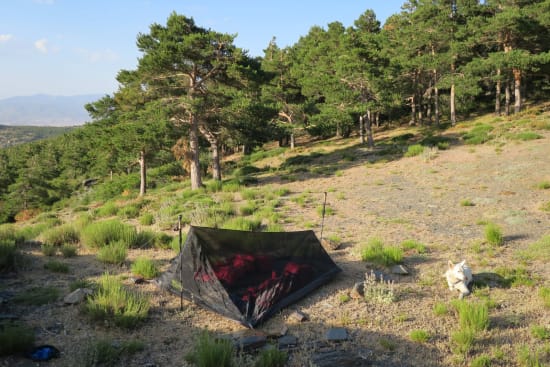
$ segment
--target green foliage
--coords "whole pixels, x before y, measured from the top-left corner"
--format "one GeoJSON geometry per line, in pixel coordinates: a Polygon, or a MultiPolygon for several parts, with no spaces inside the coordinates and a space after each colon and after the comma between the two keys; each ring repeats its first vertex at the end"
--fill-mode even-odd
{"type": "Polygon", "coordinates": [[[408,251],[413,250],[417,252],[418,254],[422,254],[426,252],[426,247],[424,244],[419,242],[415,240],[404,240],[400,245],[403,250],[408,251]]]}
{"type": "Polygon", "coordinates": [[[250,215],[254,213],[257,209],[257,206],[255,202],[253,201],[248,201],[246,204],[239,207],[240,214],[244,216],[250,215]]]}
{"type": "Polygon", "coordinates": [[[503,237],[501,228],[497,225],[493,223],[488,223],[485,227],[485,237],[488,243],[492,245],[498,246],[502,245],[504,241],[504,237],[503,237]]]}
{"type": "Polygon", "coordinates": [[[545,308],[550,309],[550,287],[540,287],[538,293],[539,296],[542,300],[545,308]]]}
{"type": "Polygon", "coordinates": [[[116,215],[119,209],[115,203],[110,201],[104,204],[104,205],[100,207],[95,210],[95,216],[100,217],[110,217],[116,215]]]}
{"type": "Polygon", "coordinates": [[[141,276],[146,279],[152,279],[159,275],[159,270],[155,263],[151,260],[146,258],[138,258],[131,264],[131,269],[133,274],[141,276]]]}
{"type": "Polygon", "coordinates": [[[91,248],[100,248],[115,242],[122,242],[127,247],[134,247],[138,239],[138,235],[136,229],[132,226],[121,222],[117,220],[108,220],[91,223],[81,231],[81,236],[82,242],[87,246],[91,248]]]}
{"type": "Polygon", "coordinates": [[[437,302],[433,307],[433,311],[436,316],[442,316],[448,314],[448,309],[447,305],[441,302],[437,302]]]}
{"type": "Polygon", "coordinates": [[[12,239],[4,238],[0,238],[0,273],[4,272],[17,270],[19,261],[21,257],[21,255],[16,245],[16,241],[12,239]]]}
{"type": "Polygon", "coordinates": [[[542,352],[538,351],[531,351],[527,345],[521,345],[518,349],[517,354],[517,358],[518,366],[523,367],[543,367],[546,365],[543,361],[542,352]]]}
{"type": "Polygon", "coordinates": [[[424,343],[428,341],[430,339],[430,335],[427,331],[423,330],[414,330],[410,332],[409,336],[412,341],[420,343],[424,343]]]}
{"type": "Polygon", "coordinates": [[[188,353],[185,357],[186,362],[193,364],[198,367],[235,367],[234,356],[235,352],[231,340],[215,338],[206,332],[201,332],[195,345],[192,352],[188,353]]]}
{"type": "Polygon", "coordinates": [[[259,229],[261,225],[261,220],[255,218],[233,217],[226,221],[220,228],[227,229],[239,230],[248,231],[254,231],[259,229]]]}
{"type": "Polygon", "coordinates": [[[488,355],[484,354],[474,358],[471,362],[470,367],[490,367],[491,365],[491,357],[488,355]]]}
{"type": "Polygon", "coordinates": [[[522,267],[515,268],[507,267],[499,267],[495,269],[495,273],[502,277],[501,285],[505,287],[522,286],[520,285],[530,286],[534,285],[534,281],[526,269],[522,267]]]}
{"type": "Polygon", "coordinates": [[[25,352],[34,344],[35,338],[34,331],[30,328],[21,324],[17,324],[5,323],[7,324],[0,323],[0,356],[12,355],[25,352]]]}
{"type": "Polygon", "coordinates": [[[64,258],[68,258],[75,257],[77,254],[77,247],[72,245],[66,244],[67,245],[63,245],[60,250],[62,255],[64,258]]]}
{"type": "Polygon", "coordinates": [[[550,328],[544,326],[534,325],[530,328],[531,335],[536,338],[540,340],[550,340],[550,328]]]}
{"type": "Polygon", "coordinates": [[[72,292],[79,288],[86,288],[90,289],[95,288],[95,283],[86,279],[80,279],[73,281],[69,284],[69,288],[71,292],[72,292]]]}
{"type": "Polygon", "coordinates": [[[55,255],[57,252],[57,247],[53,245],[45,243],[47,244],[41,244],[41,251],[43,254],[43,255],[48,257],[55,256],[55,255]]]}
{"type": "Polygon", "coordinates": [[[127,247],[124,241],[117,241],[115,242],[111,242],[107,245],[104,246],[99,249],[97,255],[96,255],[98,260],[105,263],[116,264],[122,264],[126,260],[127,252],[127,247]]]}
{"type": "Polygon", "coordinates": [[[543,190],[550,189],[550,181],[546,181],[546,180],[538,183],[536,187],[539,189],[543,190]]]}
{"type": "Polygon", "coordinates": [[[451,334],[452,349],[455,353],[464,355],[468,353],[471,349],[475,341],[475,335],[476,335],[474,331],[469,329],[461,329],[456,331],[451,334]]]}
{"type": "Polygon", "coordinates": [[[403,252],[400,248],[392,246],[385,246],[382,240],[377,238],[371,238],[366,245],[362,246],[361,251],[361,258],[362,260],[385,266],[389,266],[401,263],[403,258],[403,252]]]}
{"type": "Polygon", "coordinates": [[[80,235],[77,229],[72,225],[68,224],[52,228],[43,232],[41,236],[45,244],[56,246],[61,246],[67,244],[77,244],[80,240],[80,235]]]}
{"type": "Polygon", "coordinates": [[[364,286],[364,299],[368,302],[380,303],[385,304],[390,304],[394,302],[397,298],[395,292],[394,293],[393,281],[389,280],[377,280],[375,274],[371,270],[371,273],[366,273],[365,277],[364,286]]]}
{"type": "Polygon", "coordinates": [[[105,274],[100,278],[98,290],[93,296],[88,298],[83,311],[94,320],[101,322],[107,320],[113,323],[117,326],[129,329],[135,327],[147,318],[150,306],[149,300],[145,295],[125,289],[121,282],[113,275],[105,274]]]}
{"type": "Polygon", "coordinates": [[[131,219],[139,217],[140,209],[138,206],[131,204],[133,205],[128,205],[124,207],[118,209],[117,214],[118,216],[123,217],[127,219],[131,219]]]}
{"type": "Polygon", "coordinates": [[[255,362],[254,363],[254,367],[285,367],[288,359],[288,354],[275,348],[270,348],[261,350],[255,362]]]}
{"type": "Polygon", "coordinates": [[[458,313],[460,329],[465,330],[470,330],[476,333],[488,329],[489,323],[488,307],[486,303],[471,303],[464,300],[454,300],[452,304],[458,313]]]}
{"type": "Polygon", "coordinates": [[[460,201],[460,205],[463,206],[467,207],[474,206],[476,205],[469,199],[464,199],[460,201]]]}
{"type": "Polygon", "coordinates": [[[117,366],[125,357],[130,356],[140,351],[144,350],[144,343],[138,340],[125,340],[121,342],[115,341],[108,339],[93,340],[89,343],[84,351],[83,355],[79,356],[79,361],[77,362],[85,367],[106,366],[117,366]]]}
{"type": "Polygon", "coordinates": [[[27,289],[20,293],[14,296],[13,300],[17,303],[25,305],[30,305],[37,306],[55,302],[59,297],[60,292],[58,288],[47,286],[40,286],[27,289]]]}
{"type": "Polygon", "coordinates": [[[472,129],[463,135],[463,139],[466,144],[473,145],[477,145],[485,143],[491,139],[490,132],[494,129],[493,126],[484,124],[478,124],[472,129]]]}
{"type": "Polygon", "coordinates": [[[60,273],[68,273],[69,271],[69,266],[66,264],[59,261],[53,260],[51,260],[44,264],[44,268],[53,272],[60,273]]]}
{"type": "Polygon", "coordinates": [[[530,131],[523,131],[525,132],[521,132],[514,134],[509,135],[508,137],[513,140],[527,141],[532,140],[541,139],[544,137],[543,136],[537,133],[530,131]]]}
{"type": "Polygon", "coordinates": [[[154,215],[150,213],[145,213],[139,218],[139,222],[141,225],[148,226],[149,226],[155,223],[154,215]]]}
{"type": "Polygon", "coordinates": [[[404,154],[405,157],[410,157],[417,156],[423,153],[424,151],[424,146],[423,146],[419,144],[415,144],[415,145],[408,146],[407,150],[404,154]]]}
{"type": "Polygon", "coordinates": [[[537,260],[543,262],[550,262],[550,235],[545,235],[537,241],[529,245],[523,250],[516,250],[516,256],[523,261],[530,261],[537,260]]]}

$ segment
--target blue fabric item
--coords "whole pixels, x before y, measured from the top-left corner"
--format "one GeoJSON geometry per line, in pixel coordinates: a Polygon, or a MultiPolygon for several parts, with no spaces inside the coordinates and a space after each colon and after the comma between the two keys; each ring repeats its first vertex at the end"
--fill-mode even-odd
{"type": "Polygon", "coordinates": [[[37,347],[30,353],[29,357],[34,361],[47,361],[53,358],[58,358],[60,353],[58,349],[52,346],[46,345],[45,346],[41,346],[37,347]]]}

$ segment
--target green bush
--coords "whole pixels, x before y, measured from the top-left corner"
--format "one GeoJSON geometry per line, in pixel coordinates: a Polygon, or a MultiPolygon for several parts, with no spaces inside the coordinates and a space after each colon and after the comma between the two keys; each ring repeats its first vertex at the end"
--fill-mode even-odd
{"type": "Polygon", "coordinates": [[[137,218],[138,217],[140,212],[140,208],[138,206],[134,205],[129,205],[118,209],[117,214],[118,216],[123,217],[127,219],[137,218]]]}
{"type": "Polygon", "coordinates": [[[400,248],[396,247],[389,247],[385,246],[381,240],[376,238],[372,238],[366,245],[362,247],[361,252],[361,258],[362,260],[385,266],[389,266],[401,263],[403,258],[403,252],[400,248]]]}
{"type": "Polygon", "coordinates": [[[479,356],[478,356],[472,360],[470,367],[490,367],[491,365],[491,360],[490,356],[484,354],[479,356]]]}
{"type": "Polygon", "coordinates": [[[140,217],[139,222],[140,224],[145,226],[149,226],[153,224],[154,224],[154,218],[153,214],[149,213],[145,213],[140,217]]]}
{"type": "Polygon", "coordinates": [[[119,210],[117,206],[114,202],[107,202],[102,206],[96,209],[95,212],[95,216],[100,217],[108,217],[117,215],[118,210],[119,210]]]}
{"type": "Polygon", "coordinates": [[[152,260],[145,258],[137,258],[131,266],[131,269],[133,274],[141,276],[146,279],[152,279],[159,275],[159,271],[157,266],[152,260]]]}
{"type": "Polygon", "coordinates": [[[407,150],[404,155],[406,157],[410,157],[417,156],[423,153],[424,151],[424,146],[423,146],[419,144],[415,144],[415,145],[408,146],[407,150]]]}
{"type": "Polygon", "coordinates": [[[0,324],[0,356],[11,355],[27,351],[29,347],[33,345],[35,338],[33,330],[23,325],[15,324],[0,324]]]}
{"type": "Polygon", "coordinates": [[[77,247],[73,245],[66,244],[62,246],[60,250],[63,257],[66,258],[75,257],[77,254],[77,247]]]}
{"type": "Polygon", "coordinates": [[[0,239],[0,273],[9,271],[13,271],[17,270],[19,261],[18,261],[21,257],[18,249],[17,248],[15,240],[11,239],[0,239]]]}
{"type": "Polygon", "coordinates": [[[47,286],[41,286],[28,289],[22,292],[15,295],[13,299],[15,303],[26,305],[40,306],[41,305],[46,304],[57,301],[59,297],[60,292],[58,288],[47,286]]]}
{"type": "Polygon", "coordinates": [[[191,363],[199,367],[235,367],[234,356],[235,351],[231,340],[225,339],[216,339],[206,332],[202,332],[199,336],[196,344],[192,352],[191,352],[185,356],[185,360],[189,363],[191,363]]]}
{"type": "Polygon", "coordinates": [[[245,216],[253,214],[257,209],[257,205],[252,201],[248,201],[247,203],[239,208],[239,211],[241,215],[245,216]]]}
{"type": "Polygon", "coordinates": [[[251,231],[258,230],[261,225],[261,220],[254,218],[234,217],[225,222],[220,228],[227,229],[247,231],[251,231]]]}
{"type": "Polygon", "coordinates": [[[475,340],[475,331],[468,329],[462,329],[451,334],[452,348],[453,352],[464,355],[468,353],[471,349],[475,340]]]}
{"type": "Polygon", "coordinates": [[[503,237],[501,228],[497,225],[493,223],[488,223],[485,227],[485,237],[488,243],[492,245],[498,246],[502,245],[504,241],[504,237],[503,237]]]}
{"type": "Polygon", "coordinates": [[[422,254],[426,252],[426,246],[423,244],[415,240],[404,240],[400,245],[403,250],[415,250],[418,254],[422,254]]]}
{"type": "Polygon", "coordinates": [[[458,313],[459,323],[462,330],[471,330],[473,333],[488,329],[489,325],[488,306],[486,303],[471,303],[464,300],[456,300],[452,303],[458,313]]]}
{"type": "Polygon", "coordinates": [[[100,248],[114,242],[118,242],[122,241],[126,247],[133,247],[136,243],[138,235],[136,229],[132,226],[121,222],[117,220],[107,220],[105,221],[95,222],[90,224],[82,230],[81,237],[84,244],[91,248],[100,248]]]}
{"type": "Polygon", "coordinates": [[[54,245],[45,243],[41,245],[41,250],[44,256],[51,257],[51,256],[55,256],[57,252],[57,247],[54,245]]]}
{"type": "Polygon", "coordinates": [[[80,235],[76,228],[72,225],[68,224],[52,228],[42,233],[41,237],[42,237],[44,243],[56,246],[61,246],[65,244],[77,244],[80,240],[80,235]]]}
{"type": "Polygon", "coordinates": [[[478,124],[471,130],[463,135],[463,139],[466,144],[473,145],[477,145],[485,143],[491,139],[490,133],[494,128],[490,125],[482,124],[478,124]]]}
{"type": "Polygon", "coordinates": [[[44,264],[44,268],[53,272],[60,273],[68,273],[69,271],[69,267],[67,264],[54,260],[52,260],[44,264]]]}
{"type": "Polygon", "coordinates": [[[121,264],[125,261],[127,254],[127,248],[126,244],[122,241],[118,241],[116,242],[112,242],[107,245],[100,248],[96,256],[98,260],[105,263],[116,264],[121,264]]]}
{"type": "Polygon", "coordinates": [[[428,341],[430,339],[430,335],[427,331],[423,330],[414,330],[412,331],[411,331],[409,336],[412,341],[420,343],[424,343],[428,341]]]}
{"type": "Polygon", "coordinates": [[[142,294],[130,291],[124,288],[121,282],[114,276],[105,273],[100,279],[99,283],[99,287],[96,293],[88,299],[83,310],[88,315],[94,320],[101,322],[105,320],[112,322],[114,325],[125,328],[133,328],[143,321],[147,318],[150,306],[148,298],[142,294]]]}
{"type": "Polygon", "coordinates": [[[270,349],[265,349],[260,352],[254,364],[254,367],[285,367],[286,363],[288,359],[288,354],[275,348],[268,348],[270,349]]]}

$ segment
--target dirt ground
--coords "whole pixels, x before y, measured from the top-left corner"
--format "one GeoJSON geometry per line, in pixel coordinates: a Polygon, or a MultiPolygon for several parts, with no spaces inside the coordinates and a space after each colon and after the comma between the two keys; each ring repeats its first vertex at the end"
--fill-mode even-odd
{"type": "MultiPolygon", "coordinates": [[[[377,151],[361,147],[353,149],[355,160],[345,160],[335,151],[330,155],[339,168],[334,174],[311,177],[305,174],[288,183],[273,175],[261,179],[275,186],[282,185],[291,191],[281,207],[286,219],[285,230],[304,229],[304,223],[312,223],[317,236],[321,235],[321,219],[316,210],[327,191],[327,205],[333,212],[323,222],[323,237],[338,236],[343,245],[328,253],[343,270],[337,278],[261,325],[258,331],[273,332],[287,324],[289,334],[298,337],[299,349],[291,353],[288,366],[307,366],[329,327],[344,326],[350,334],[350,340],[338,346],[353,353],[363,351],[369,355],[364,366],[465,366],[476,356],[483,354],[491,356],[491,366],[517,366],[517,347],[527,345],[532,351],[545,345],[533,337],[529,329],[534,325],[550,328],[550,316],[536,292],[540,286],[550,286],[550,266],[539,259],[519,263],[517,254],[550,233],[550,212],[541,210],[542,205],[550,201],[550,191],[537,188],[538,183],[550,180],[550,133],[544,133],[544,139],[502,145],[488,144],[479,146],[453,145],[448,150],[430,151],[419,156],[392,160],[378,160],[377,151]],[[433,313],[434,304],[449,303],[458,295],[449,291],[442,275],[448,260],[458,261],[467,260],[474,273],[494,273],[499,269],[525,269],[536,285],[486,288],[473,293],[471,299],[487,297],[497,304],[490,311],[490,326],[476,342],[470,355],[463,362],[451,350],[450,334],[458,328],[456,314],[437,316],[433,313]],[[423,254],[405,253],[404,264],[411,273],[406,276],[394,276],[397,301],[389,304],[379,304],[356,299],[342,303],[342,294],[348,293],[374,267],[360,260],[359,248],[372,238],[379,238],[387,245],[397,245],[406,240],[415,240],[424,244],[428,250],[423,254]],[[485,222],[494,222],[502,228],[505,243],[498,248],[485,243],[484,226],[485,222]],[[430,336],[426,343],[413,342],[409,336],[412,330],[426,330],[430,336]],[[298,322],[288,316],[297,309],[308,316],[308,321],[298,322]],[[300,207],[291,198],[306,193],[310,203],[300,207]],[[465,199],[474,205],[461,205],[465,199]]],[[[143,326],[131,331],[91,323],[80,314],[78,306],[66,306],[61,302],[35,307],[15,307],[8,302],[0,305],[0,313],[12,313],[36,330],[37,343],[57,346],[62,352],[62,357],[41,365],[47,366],[78,366],[82,364],[82,352],[91,341],[106,338],[120,341],[134,339],[145,341],[145,350],[119,363],[125,366],[185,366],[184,355],[190,351],[197,333],[206,329],[221,335],[248,332],[245,328],[186,301],[181,311],[179,298],[160,291],[152,284],[134,285],[129,277],[125,283],[151,295],[152,303],[150,318],[143,326]]],[[[30,270],[2,278],[0,291],[15,292],[30,286],[56,286],[68,293],[68,282],[85,277],[97,277],[107,271],[132,276],[128,266],[112,267],[99,262],[83,248],[75,258],[63,259],[73,269],[67,274],[55,274],[43,269],[46,260],[36,245],[24,249],[31,259],[30,270]]],[[[174,253],[169,250],[134,250],[129,253],[129,261],[143,255],[159,261],[165,269],[174,253]]],[[[18,357],[0,358],[0,366],[35,366],[40,365],[18,357]]],[[[337,149],[345,150],[357,142],[349,142],[337,149]]]]}

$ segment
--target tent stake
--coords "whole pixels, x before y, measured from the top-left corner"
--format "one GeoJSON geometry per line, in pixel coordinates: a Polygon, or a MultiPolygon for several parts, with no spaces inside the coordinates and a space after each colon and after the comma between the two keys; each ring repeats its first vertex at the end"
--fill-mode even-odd
{"type": "Polygon", "coordinates": [[[321,230],[320,239],[322,242],[323,238],[324,220],[325,216],[326,203],[327,197],[327,192],[324,192],[324,199],[322,211],[322,217],[321,230]]]}
{"type": "MultiPolygon", "coordinates": [[[[183,260],[182,262],[180,258],[180,282],[181,286],[180,297],[180,311],[183,311],[183,260]]],[[[182,254],[182,227],[181,223],[182,219],[181,213],[178,217],[179,242],[179,255],[181,258],[182,254]]]]}

